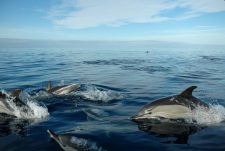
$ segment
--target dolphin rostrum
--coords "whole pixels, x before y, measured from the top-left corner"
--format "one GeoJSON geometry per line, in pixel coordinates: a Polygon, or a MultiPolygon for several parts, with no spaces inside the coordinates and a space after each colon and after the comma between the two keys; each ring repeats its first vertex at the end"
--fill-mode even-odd
{"type": "Polygon", "coordinates": [[[54,139],[61,147],[64,151],[84,151],[88,150],[95,151],[102,151],[104,150],[100,147],[97,147],[96,143],[92,142],[91,142],[88,140],[82,138],[74,137],[76,136],[64,135],[59,135],[50,130],[47,130],[47,131],[52,139],[54,139]]]}
{"type": "Polygon", "coordinates": [[[191,86],[178,95],[176,95],[156,100],[146,105],[135,115],[131,117],[131,121],[132,120],[136,122],[143,122],[149,120],[158,120],[167,119],[174,120],[187,119],[191,119],[192,115],[192,110],[199,106],[206,108],[206,109],[210,107],[204,102],[193,96],[192,95],[193,90],[197,88],[197,86],[191,86]]]}
{"type": "Polygon", "coordinates": [[[49,80],[48,85],[47,89],[46,89],[48,93],[51,93],[57,95],[65,95],[70,93],[70,92],[78,90],[80,87],[80,85],[78,84],[74,84],[64,85],[60,86],[52,87],[51,80],[50,82],[49,80]]]}

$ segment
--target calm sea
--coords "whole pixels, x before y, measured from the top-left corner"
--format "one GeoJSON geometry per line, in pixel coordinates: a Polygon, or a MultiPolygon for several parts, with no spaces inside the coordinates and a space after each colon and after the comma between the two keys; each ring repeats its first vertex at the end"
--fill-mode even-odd
{"type": "Polygon", "coordinates": [[[0,151],[36,151],[62,150],[60,146],[50,138],[46,130],[50,129],[60,134],[66,134],[78,137],[94,142],[103,149],[111,151],[125,150],[129,151],[170,150],[210,151],[225,150],[225,55],[225,47],[219,46],[173,45],[154,45],[142,46],[133,44],[130,46],[120,45],[104,47],[100,45],[89,45],[75,48],[0,48],[0,89],[4,91],[14,88],[23,88],[26,93],[32,101],[37,103],[32,107],[36,114],[32,117],[26,117],[22,116],[16,119],[0,119],[0,151]],[[129,117],[133,115],[145,104],[159,98],[177,94],[193,84],[199,87],[194,91],[194,95],[204,101],[211,104],[211,111],[208,113],[196,113],[199,125],[173,125],[163,124],[147,126],[145,125],[139,125],[129,120],[129,117]],[[54,85],[77,83],[81,84],[81,89],[68,96],[50,96],[44,93],[41,89],[45,88],[49,80],[53,81],[54,85]]]}

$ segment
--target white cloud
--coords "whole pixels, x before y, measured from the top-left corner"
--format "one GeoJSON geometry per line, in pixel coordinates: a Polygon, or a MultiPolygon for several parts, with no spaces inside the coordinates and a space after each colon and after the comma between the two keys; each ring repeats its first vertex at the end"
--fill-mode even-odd
{"type": "Polygon", "coordinates": [[[193,12],[208,13],[224,11],[225,9],[225,1],[223,0],[180,0],[180,4],[181,6],[190,8],[193,12]]]}
{"type": "Polygon", "coordinates": [[[166,20],[166,17],[157,16],[158,12],[159,14],[163,6],[164,10],[174,8],[175,6],[168,3],[158,2],[156,1],[142,0],[142,2],[138,1],[130,0],[94,0],[96,1],[90,0],[76,0],[73,4],[69,5],[64,1],[61,6],[58,6],[58,8],[52,9],[49,16],[54,16],[53,21],[55,24],[75,28],[83,28],[96,26],[103,25],[117,26],[122,24],[126,24],[128,22],[140,23],[152,21],[151,22],[166,20]],[[68,8],[72,10],[68,12],[63,12],[68,9],[68,8]]]}
{"type": "Polygon", "coordinates": [[[147,37],[146,39],[172,41],[177,42],[181,42],[195,44],[213,44],[224,45],[225,37],[225,28],[221,26],[212,26],[198,25],[200,26],[192,27],[191,27],[187,29],[183,29],[179,30],[179,29],[174,30],[170,30],[164,31],[164,34],[162,35],[157,35],[153,37],[149,38],[147,37]]]}
{"type": "Polygon", "coordinates": [[[216,12],[225,11],[225,0],[71,0],[62,0],[61,3],[54,6],[50,9],[48,13],[50,18],[54,24],[66,27],[73,28],[83,28],[94,27],[103,25],[112,26],[118,26],[129,23],[143,23],[160,22],[170,20],[175,20],[186,19],[198,16],[204,13],[211,13],[216,12]],[[162,13],[166,11],[168,15],[171,11],[176,11],[176,8],[180,8],[186,11],[179,11],[176,16],[170,17],[164,13],[162,13]]]}

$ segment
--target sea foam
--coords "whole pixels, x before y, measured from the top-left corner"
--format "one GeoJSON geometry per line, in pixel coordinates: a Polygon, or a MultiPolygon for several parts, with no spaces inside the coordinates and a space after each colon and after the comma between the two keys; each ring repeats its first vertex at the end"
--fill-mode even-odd
{"type": "Polygon", "coordinates": [[[197,122],[197,124],[204,125],[214,125],[219,123],[225,120],[225,107],[221,105],[217,104],[210,104],[208,109],[205,108],[200,106],[198,107],[194,110],[193,110],[192,114],[193,120],[197,122]]]}
{"type": "Polygon", "coordinates": [[[79,138],[74,136],[72,137],[71,138],[71,143],[75,144],[81,148],[85,150],[100,151],[105,151],[102,147],[98,147],[96,143],[86,139],[82,138],[79,138]]]}
{"type": "Polygon", "coordinates": [[[44,118],[48,116],[49,115],[47,107],[44,105],[39,103],[31,97],[28,93],[24,92],[21,92],[19,96],[19,97],[23,103],[24,103],[28,106],[17,106],[13,101],[14,98],[10,96],[7,92],[3,91],[1,91],[7,95],[7,101],[8,105],[12,108],[12,113],[18,118],[29,119],[44,118]]]}
{"type": "Polygon", "coordinates": [[[109,102],[113,100],[123,99],[124,97],[124,95],[118,92],[117,92],[110,90],[101,90],[94,86],[88,86],[86,90],[82,91],[75,92],[75,94],[83,97],[91,101],[101,101],[105,103],[109,102]]]}

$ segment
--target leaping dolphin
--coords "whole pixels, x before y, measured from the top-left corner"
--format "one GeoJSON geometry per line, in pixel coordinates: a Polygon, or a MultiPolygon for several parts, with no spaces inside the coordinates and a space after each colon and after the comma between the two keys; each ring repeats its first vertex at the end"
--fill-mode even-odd
{"type": "Polygon", "coordinates": [[[102,151],[104,150],[100,147],[97,147],[96,143],[88,141],[88,140],[82,138],[74,137],[76,136],[63,135],[59,135],[50,130],[47,130],[47,131],[52,139],[54,139],[61,147],[64,151],[90,151],[88,150],[95,151],[102,151]]]}
{"type": "Polygon", "coordinates": [[[147,120],[151,120],[155,119],[157,120],[168,119],[172,120],[189,119],[192,117],[192,110],[199,106],[206,108],[206,110],[210,106],[204,102],[193,96],[192,95],[193,90],[197,88],[197,86],[191,86],[178,95],[176,95],[160,99],[152,102],[146,105],[135,115],[131,117],[131,121],[132,120],[136,122],[143,122],[147,120]]]}
{"type": "Polygon", "coordinates": [[[78,84],[74,84],[64,85],[60,86],[52,87],[52,84],[50,80],[48,83],[48,85],[47,89],[46,89],[48,93],[51,93],[57,95],[65,95],[70,93],[70,92],[78,90],[80,87],[80,85],[78,84]]]}

